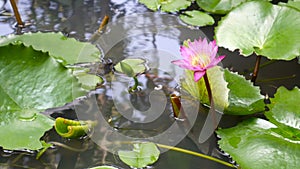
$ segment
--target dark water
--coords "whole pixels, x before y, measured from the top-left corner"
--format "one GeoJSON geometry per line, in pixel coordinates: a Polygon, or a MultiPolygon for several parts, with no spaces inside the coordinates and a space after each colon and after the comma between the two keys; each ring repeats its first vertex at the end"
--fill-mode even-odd
{"type": "MultiPolygon", "coordinates": [[[[140,77],[145,89],[161,85],[176,88],[182,71],[171,65],[170,61],[179,56],[179,47],[183,40],[190,38],[194,39],[206,35],[209,39],[213,39],[213,26],[201,28],[201,32],[194,28],[188,28],[175,17],[158,13],[151,13],[142,5],[133,0],[99,0],[89,1],[75,0],[55,1],[43,0],[20,0],[18,4],[22,19],[31,24],[23,31],[60,31],[71,37],[84,41],[88,41],[99,26],[103,17],[108,14],[112,22],[108,26],[106,32],[94,43],[100,46],[105,55],[104,59],[110,59],[115,63],[126,58],[142,58],[148,61],[148,66],[157,71],[151,73],[163,78],[140,77]]],[[[60,146],[56,146],[48,150],[39,160],[35,159],[35,152],[9,152],[2,149],[0,159],[0,168],[59,168],[63,169],[74,168],[86,168],[104,164],[110,164],[122,168],[129,168],[120,161],[118,157],[105,149],[99,145],[95,137],[78,140],[69,140],[63,139],[52,130],[45,135],[44,139],[48,142],[58,142],[76,149],[78,151],[68,150],[60,146]]],[[[78,118],[96,119],[96,112],[111,120],[111,124],[121,133],[125,133],[132,136],[149,137],[166,130],[168,126],[174,122],[171,113],[170,107],[166,107],[159,119],[147,125],[138,125],[134,123],[128,123],[115,109],[112,91],[108,83],[89,95],[88,99],[76,103],[76,109],[66,106],[58,110],[47,111],[53,117],[60,117],[77,118],[78,113],[86,109],[85,115],[78,118]],[[132,130],[133,127],[147,129],[143,131],[132,130]],[[95,107],[96,111],[92,111],[95,107]]],[[[278,61],[261,68],[256,84],[261,85],[262,93],[272,96],[278,86],[285,85],[288,89],[300,84],[299,67],[296,59],[290,62],[278,61]],[[275,80],[269,78],[283,78],[275,80]]],[[[157,163],[148,168],[166,168],[217,169],[226,167],[205,159],[172,151],[162,153],[157,163]]],[[[228,161],[227,157],[223,156],[216,147],[216,137],[212,137],[205,143],[199,145],[193,136],[199,134],[199,130],[202,126],[205,119],[205,114],[200,114],[195,120],[195,126],[190,134],[176,145],[183,148],[207,154],[228,161]]],[[[223,66],[245,74],[248,78],[255,61],[255,55],[247,58],[239,56],[237,52],[230,52],[221,48],[219,52],[220,55],[227,54],[226,59],[222,62],[223,66]]],[[[0,35],[15,33],[15,19],[6,15],[12,12],[8,2],[3,8],[4,12],[0,18],[0,35]]],[[[239,119],[231,116],[224,116],[220,126],[233,126],[239,119]]],[[[147,108],[149,100],[138,95],[134,100],[144,102],[147,108]]],[[[171,90],[163,90],[165,95],[170,94],[171,90]]],[[[268,63],[268,59],[263,59],[262,63],[268,63]]]]}

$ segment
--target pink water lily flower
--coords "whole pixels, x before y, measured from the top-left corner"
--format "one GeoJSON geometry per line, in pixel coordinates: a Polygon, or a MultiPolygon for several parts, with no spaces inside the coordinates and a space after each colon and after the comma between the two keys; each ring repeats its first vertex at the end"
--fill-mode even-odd
{"type": "Polygon", "coordinates": [[[176,60],[171,62],[185,69],[188,69],[194,71],[194,81],[196,82],[200,80],[202,76],[206,73],[207,69],[211,68],[217,65],[223,59],[224,59],[225,55],[223,56],[216,57],[218,49],[218,47],[215,40],[211,42],[207,43],[209,42],[204,37],[203,41],[200,37],[199,40],[195,40],[194,42],[189,41],[191,40],[185,41],[183,46],[181,46],[180,51],[183,58],[182,60],[176,60]]]}

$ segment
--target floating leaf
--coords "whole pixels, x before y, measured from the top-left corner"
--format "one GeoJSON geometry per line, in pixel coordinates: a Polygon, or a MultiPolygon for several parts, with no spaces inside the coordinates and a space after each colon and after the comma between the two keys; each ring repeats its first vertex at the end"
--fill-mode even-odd
{"type": "Polygon", "coordinates": [[[160,152],[154,143],[148,142],[146,143],[139,143],[133,144],[134,147],[132,151],[118,151],[118,154],[121,160],[128,165],[132,167],[138,168],[142,168],[147,166],[148,165],[152,164],[158,160],[160,152]]]}
{"type": "Polygon", "coordinates": [[[264,96],[261,95],[259,87],[253,86],[253,83],[248,80],[244,79],[246,78],[230,71],[226,69],[224,71],[224,76],[226,80],[228,83],[229,92],[229,96],[228,101],[229,101],[229,105],[225,110],[224,114],[241,115],[251,114],[255,113],[260,112],[265,110],[264,105],[265,107],[264,100],[264,96]]]}
{"type": "Polygon", "coordinates": [[[300,91],[298,87],[296,87],[292,90],[290,91],[283,87],[279,87],[277,91],[273,98],[270,99],[272,103],[268,106],[270,109],[270,111],[266,113],[267,118],[273,123],[278,125],[279,124],[277,123],[282,124],[295,129],[300,130],[300,111],[299,106],[297,102],[299,103],[300,99],[300,91]]]}
{"type": "Polygon", "coordinates": [[[161,8],[162,11],[169,12],[174,12],[185,9],[191,5],[191,1],[189,0],[139,0],[139,2],[145,5],[150,9],[155,11],[161,8]]]}
{"type": "Polygon", "coordinates": [[[230,154],[231,157],[239,164],[241,168],[246,169],[280,168],[298,168],[300,164],[299,157],[300,159],[300,142],[298,141],[291,140],[282,136],[280,131],[283,131],[273,124],[267,121],[262,119],[253,118],[243,122],[239,124],[235,127],[227,129],[220,129],[216,132],[222,139],[218,142],[222,150],[230,154]]]}
{"type": "Polygon", "coordinates": [[[76,76],[76,77],[81,85],[81,87],[87,90],[90,90],[95,89],[96,85],[99,83],[103,83],[103,79],[100,77],[92,74],[88,74],[89,69],[78,69],[78,68],[73,70],[73,75],[76,76]]]}
{"type": "Polygon", "coordinates": [[[91,169],[118,169],[118,168],[111,166],[99,166],[90,168],[91,169]]]}
{"type": "MultiPolygon", "coordinates": [[[[233,73],[226,69],[224,70],[219,67],[215,67],[207,70],[208,76],[212,90],[213,97],[218,110],[223,112],[223,110],[225,114],[242,115],[251,114],[263,111],[265,105],[263,100],[264,98],[260,93],[260,91],[258,87],[253,86],[253,83],[247,80],[242,76],[238,75],[237,73],[233,73]]],[[[182,87],[187,91],[193,96],[198,99],[204,104],[209,104],[209,100],[204,80],[202,77],[198,82],[194,82],[193,77],[193,71],[187,71],[186,76],[182,82],[182,87]]]]}
{"type": "Polygon", "coordinates": [[[213,25],[214,23],[214,19],[209,15],[203,12],[195,10],[191,11],[187,11],[180,15],[180,19],[184,22],[191,25],[196,26],[200,26],[213,25]]]}
{"type": "Polygon", "coordinates": [[[271,3],[258,1],[245,3],[231,11],[227,16],[223,18],[216,30],[216,37],[218,45],[222,46],[231,50],[239,49],[242,55],[248,56],[254,52],[258,55],[265,56],[270,59],[275,59],[290,60],[300,55],[300,16],[300,12],[288,7],[273,5],[271,3]]]}
{"type": "Polygon", "coordinates": [[[85,94],[81,89],[75,77],[73,77],[70,71],[47,54],[39,51],[35,51],[32,47],[26,47],[20,43],[15,45],[0,46],[0,70],[1,74],[0,79],[0,93],[1,97],[0,102],[0,133],[1,137],[6,139],[0,139],[0,145],[5,149],[17,150],[20,149],[27,149],[36,150],[42,148],[42,146],[39,140],[45,132],[53,127],[54,122],[45,116],[38,113],[48,108],[61,106],[74,99],[85,94]]]}
{"type": "Polygon", "coordinates": [[[116,71],[123,73],[131,77],[136,76],[134,75],[142,73],[146,70],[145,61],[146,60],[141,59],[125,59],[121,61],[114,67],[116,71]],[[120,65],[123,64],[122,66],[120,65]]]}
{"type": "Polygon", "coordinates": [[[295,9],[299,11],[300,11],[300,0],[289,0],[288,3],[278,3],[281,5],[287,6],[295,9]]]}
{"type": "Polygon", "coordinates": [[[68,64],[72,64],[80,62],[92,62],[99,61],[100,53],[98,49],[93,45],[89,43],[80,42],[72,38],[68,38],[61,33],[43,33],[40,32],[36,33],[26,33],[22,35],[9,35],[5,37],[0,38],[0,46],[6,45],[10,43],[18,43],[22,42],[26,46],[32,46],[36,50],[40,50],[44,52],[49,52],[49,55],[61,61],[64,65],[68,64]]]}
{"type": "Polygon", "coordinates": [[[225,14],[232,10],[235,6],[236,7],[241,4],[248,1],[254,1],[252,0],[196,0],[197,4],[204,10],[208,12],[219,14],[225,14]]]}

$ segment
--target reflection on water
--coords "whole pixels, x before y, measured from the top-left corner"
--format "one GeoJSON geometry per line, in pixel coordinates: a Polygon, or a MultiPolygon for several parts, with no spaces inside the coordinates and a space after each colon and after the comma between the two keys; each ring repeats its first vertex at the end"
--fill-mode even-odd
{"type": "MultiPolygon", "coordinates": [[[[70,36],[82,40],[86,40],[90,38],[93,33],[97,30],[101,22],[101,19],[106,15],[110,16],[112,21],[114,21],[118,18],[127,15],[144,12],[147,10],[144,6],[140,5],[137,6],[135,1],[132,0],[128,1],[121,1],[99,0],[19,0],[18,3],[19,10],[23,21],[31,23],[31,26],[27,27],[24,31],[59,31],[64,32],[70,36]]],[[[9,17],[6,17],[11,19],[10,28],[6,27],[3,27],[5,31],[0,35],[4,35],[8,33],[13,33],[14,27],[15,22],[13,16],[9,17]]],[[[9,3],[5,3],[4,9],[8,12],[12,13],[11,7],[9,3]]],[[[4,24],[8,21],[2,21],[1,19],[0,25],[4,24]]]]}

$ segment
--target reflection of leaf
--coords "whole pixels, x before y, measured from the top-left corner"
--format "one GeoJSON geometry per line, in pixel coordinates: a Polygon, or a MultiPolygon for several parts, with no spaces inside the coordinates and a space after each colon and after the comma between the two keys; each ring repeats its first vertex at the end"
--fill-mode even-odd
{"type": "MultiPolygon", "coordinates": [[[[225,114],[242,115],[251,114],[259,112],[264,110],[264,106],[263,97],[260,93],[259,87],[254,87],[252,83],[236,73],[233,73],[228,70],[224,70],[219,67],[215,67],[207,70],[208,76],[212,90],[213,97],[218,110],[224,112],[225,114]]],[[[207,93],[206,87],[203,78],[196,83],[193,79],[193,71],[187,71],[186,76],[182,82],[182,87],[187,91],[193,96],[199,99],[203,104],[209,104],[209,99],[207,93]]]]}
{"type": "MultiPolygon", "coordinates": [[[[248,1],[254,1],[252,0],[196,0],[197,4],[204,10],[212,13],[223,14],[227,13],[235,7],[236,7],[241,4],[248,1]]],[[[268,0],[264,0],[266,1],[268,0]]]]}
{"type": "Polygon", "coordinates": [[[209,15],[203,12],[195,10],[191,11],[187,11],[180,15],[180,19],[186,23],[195,26],[203,26],[210,25],[214,24],[214,19],[209,15]]]}
{"type": "Polygon", "coordinates": [[[281,88],[278,88],[276,93],[273,98],[269,99],[271,100],[271,104],[269,105],[270,111],[266,113],[266,115],[271,122],[275,124],[282,124],[298,130],[300,130],[300,112],[299,105],[297,102],[299,103],[300,99],[300,91],[298,87],[296,87],[292,90],[290,91],[283,87],[279,87],[281,88]]]}
{"type": "Polygon", "coordinates": [[[227,16],[223,18],[216,30],[216,37],[218,45],[222,46],[231,50],[239,49],[243,55],[248,56],[254,52],[259,55],[265,56],[270,59],[275,59],[290,60],[300,55],[300,12],[297,11],[291,8],[280,6],[270,4],[272,3],[257,1],[245,3],[231,11],[227,16]]]}
{"type": "Polygon", "coordinates": [[[0,145],[5,149],[29,149],[34,150],[42,148],[42,146],[39,140],[42,136],[44,132],[52,128],[54,122],[45,116],[38,113],[48,108],[61,106],[77,97],[85,94],[79,86],[79,84],[71,74],[71,72],[47,54],[42,52],[33,50],[31,47],[25,47],[21,44],[16,45],[0,46],[0,70],[1,74],[0,79],[0,93],[1,97],[0,102],[0,126],[1,128],[0,133],[1,137],[6,139],[0,139],[0,145]]]}
{"type": "Polygon", "coordinates": [[[123,73],[129,76],[129,77],[133,77],[134,75],[142,73],[146,70],[145,61],[146,60],[140,59],[134,59],[128,58],[130,59],[125,59],[121,61],[117,64],[116,63],[115,67],[114,67],[116,71],[123,73]],[[123,63],[123,64],[121,67],[121,63],[123,63]]]}
{"type": "Polygon", "coordinates": [[[147,166],[148,165],[152,164],[158,160],[160,152],[154,143],[153,143],[147,142],[149,143],[142,143],[134,144],[133,147],[134,145],[133,151],[118,151],[118,154],[121,160],[128,165],[132,167],[138,168],[142,168],[147,166]]]}
{"type": "Polygon", "coordinates": [[[145,5],[150,9],[155,11],[161,8],[162,11],[169,12],[175,12],[180,10],[185,9],[192,4],[190,0],[139,0],[139,2],[145,5]]]}
{"type": "Polygon", "coordinates": [[[256,118],[254,119],[250,119],[243,122],[232,128],[226,129],[220,129],[216,132],[222,139],[218,142],[222,150],[230,154],[231,157],[244,169],[259,169],[284,167],[285,168],[298,168],[300,164],[299,157],[300,159],[300,144],[281,135],[280,128],[278,128],[273,124],[265,120],[256,118]]]}
{"type": "Polygon", "coordinates": [[[49,55],[57,59],[61,60],[64,65],[68,64],[72,64],[80,62],[90,62],[99,61],[100,53],[98,49],[93,45],[89,43],[79,42],[72,38],[67,38],[61,33],[43,33],[39,32],[37,33],[26,33],[22,35],[10,35],[6,37],[0,38],[0,46],[6,45],[10,43],[17,43],[22,42],[26,46],[32,46],[36,50],[41,50],[44,52],[49,52],[49,55]]]}

